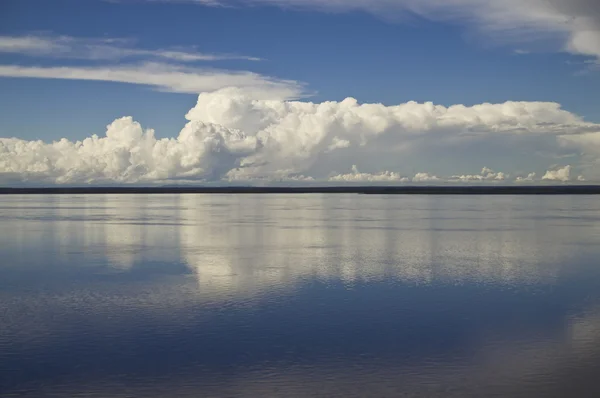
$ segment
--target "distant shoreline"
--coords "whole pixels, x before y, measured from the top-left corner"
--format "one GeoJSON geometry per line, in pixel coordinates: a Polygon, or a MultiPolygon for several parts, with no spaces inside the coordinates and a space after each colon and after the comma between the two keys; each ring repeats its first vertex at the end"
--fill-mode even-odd
{"type": "Polygon", "coordinates": [[[0,195],[47,194],[365,194],[388,195],[600,195],[600,185],[566,185],[564,186],[407,186],[403,187],[393,186],[337,186],[309,187],[193,187],[186,186],[168,187],[43,187],[0,188],[0,195]]]}

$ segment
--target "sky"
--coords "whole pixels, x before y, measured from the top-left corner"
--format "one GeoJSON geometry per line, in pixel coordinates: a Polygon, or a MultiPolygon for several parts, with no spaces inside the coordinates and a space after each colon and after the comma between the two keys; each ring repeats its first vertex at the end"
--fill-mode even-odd
{"type": "Polygon", "coordinates": [[[167,183],[268,184],[292,183],[363,184],[519,184],[600,182],[600,2],[594,0],[289,0],[1,0],[0,5],[0,184],[163,184],[167,183]]]}

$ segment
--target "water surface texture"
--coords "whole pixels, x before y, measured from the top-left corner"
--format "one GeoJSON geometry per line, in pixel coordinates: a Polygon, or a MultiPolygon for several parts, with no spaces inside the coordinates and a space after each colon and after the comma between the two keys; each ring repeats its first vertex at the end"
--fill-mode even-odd
{"type": "Polygon", "coordinates": [[[376,196],[352,195],[51,195],[47,196],[0,196],[0,395],[4,397],[308,397],[600,397],[600,200],[591,196],[376,196]]]}

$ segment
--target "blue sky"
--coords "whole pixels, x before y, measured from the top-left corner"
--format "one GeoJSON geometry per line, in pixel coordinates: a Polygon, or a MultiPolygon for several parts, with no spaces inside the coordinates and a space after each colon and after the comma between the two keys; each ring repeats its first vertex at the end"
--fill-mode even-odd
{"type": "MultiPolygon", "coordinates": [[[[440,8],[436,0],[398,2],[347,0],[323,7],[317,0],[269,0],[227,1],[218,6],[187,1],[7,0],[0,7],[0,137],[51,142],[65,138],[73,142],[94,135],[105,136],[106,126],[119,117],[130,116],[145,128],[154,128],[156,138],[176,138],[187,121],[184,116],[196,103],[199,92],[209,93],[230,86],[251,87],[248,98],[283,101],[289,99],[320,103],[354,97],[361,103],[379,103],[389,106],[415,101],[450,106],[516,101],[558,103],[582,125],[551,128],[553,148],[547,136],[540,138],[539,127],[549,122],[540,111],[530,139],[481,142],[455,147],[448,144],[436,149],[408,148],[397,140],[398,152],[369,150],[342,154],[322,149],[331,145],[320,141],[313,146],[316,152],[285,165],[272,154],[242,153],[225,165],[252,171],[244,177],[331,177],[333,172],[353,178],[385,175],[386,171],[408,175],[419,172],[439,175],[455,165],[456,176],[482,176],[481,167],[501,168],[524,178],[534,171],[541,177],[548,170],[570,166],[593,179],[596,168],[596,152],[585,152],[582,147],[600,145],[593,123],[600,123],[600,71],[596,70],[600,51],[597,7],[592,0],[558,1],[548,10],[541,0],[530,0],[528,7],[507,16],[502,7],[512,7],[512,0],[450,1],[440,8]],[[162,87],[101,80],[109,70],[128,68],[122,81],[152,81],[162,87]],[[172,70],[205,77],[196,84],[188,77],[157,76],[172,70]],[[559,136],[582,133],[570,146],[560,142],[559,136]],[[84,73],[97,81],[64,79],[65,75],[84,73]],[[259,160],[274,165],[264,171],[253,166],[259,160]],[[361,160],[358,173],[350,171],[352,158],[361,160]],[[153,63],[144,78],[135,74],[148,68],[148,61],[153,63]],[[182,55],[197,57],[182,62],[182,55]],[[495,164],[482,164],[487,158],[495,164]]],[[[192,168],[183,166],[153,174],[148,172],[155,164],[134,165],[130,155],[119,172],[98,171],[82,173],[81,181],[111,180],[130,181],[122,175],[134,168],[146,168],[142,180],[184,178],[200,180],[225,177],[214,170],[227,170],[204,159],[192,168]]],[[[16,151],[0,165],[12,180],[42,178],[54,182],[66,172],[54,164],[37,167],[18,165],[16,151]]],[[[203,114],[201,121],[236,129],[261,143],[279,121],[259,131],[214,114],[203,114]]],[[[345,151],[355,147],[353,140],[341,137],[348,131],[324,134],[343,143],[337,150],[345,151]]],[[[387,127],[372,134],[396,134],[387,127]]],[[[197,139],[206,139],[206,133],[197,132],[197,139]]],[[[499,129],[495,124],[482,130],[499,129]]],[[[290,140],[277,145],[288,147],[290,140]]],[[[513,121],[513,128],[523,123],[513,121]]]]}

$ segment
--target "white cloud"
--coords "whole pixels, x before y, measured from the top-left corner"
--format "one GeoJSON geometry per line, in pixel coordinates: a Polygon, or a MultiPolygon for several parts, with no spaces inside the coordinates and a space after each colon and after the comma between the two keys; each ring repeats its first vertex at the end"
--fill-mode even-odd
{"type": "Polygon", "coordinates": [[[441,181],[441,179],[434,175],[430,175],[429,173],[425,173],[421,172],[416,174],[415,175],[412,179],[413,182],[436,182],[441,181]]]}
{"type": "Polygon", "coordinates": [[[532,172],[533,173],[529,173],[526,177],[518,176],[517,176],[515,181],[518,182],[526,183],[527,182],[531,182],[535,181],[536,173],[532,172]]]}
{"type": "Polygon", "coordinates": [[[567,166],[554,170],[548,170],[542,178],[542,180],[557,181],[559,181],[566,182],[570,180],[571,167],[572,166],[568,165],[567,166]]]}
{"type": "Polygon", "coordinates": [[[458,175],[452,176],[451,180],[454,180],[462,182],[495,181],[502,181],[506,180],[508,176],[502,172],[496,172],[489,168],[484,167],[480,174],[474,175],[458,175]]]}
{"type": "Polygon", "coordinates": [[[117,38],[102,38],[98,39],[86,38],[77,38],[69,36],[35,35],[27,35],[25,36],[0,36],[0,53],[10,53],[31,56],[61,58],[82,59],[94,61],[111,60],[120,60],[132,58],[145,59],[153,59],[166,61],[185,62],[232,60],[260,61],[260,58],[233,54],[208,54],[199,52],[192,48],[172,48],[153,50],[131,47],[136,41],[117,38]]]}
{"type": "Polygon", "coordinates": [[[352,173],[346,174],[340,174],[330,177],[328,181],[343,182],[409,182],[410,179],[402,176],[398,173],[387,171],[382,172],[376,174],[364,173],[359,172],[357,166],[353,164],[352,169],[352,173]]]}
{"type": "MultiPolygon", "coordinates": [[[[561,109],[557,103],[513,102],[470,106],[458,105],[447,107],[426,103],[410,102],[398,105],[362,104],[351,98],[338,102],[313,103],[309,102],[256,99],[262,97],[274,98],[273,91],[265,90],[265,81],[255,75],[194,76],[178,75],[166,83],[167,77],[146,70],[143,80],[133,71],[122,69],[101,78],[127,80],[135,78],[137,83],[171,85],[184,84],[187,89],[213,90],[236,79],[247,85],[242,88],[230,88],[200,94],[196,106],[187,113],[188,123],[175,138],[158,140],[130,118],[118,119],[109,126],[105,137],[92,136],[80,142],[72,142],[65,139],[51,143],[0,137],[0,179],[4,181],[39,180],[48,182],[67,183],[114,181],[121,182],[157,182],[169,180],[207,181],[230,180],[301,180],[376,181],[420,182],[437,181],[508,181],[508,174],[485,168],[479,174],[440,178],[427,174],[437,171],[432,167],[425,167],[411,179],[400,174],[399,170],[413,169],[410,159],[425,159],[423,154],[433,148],[452,155],[452,159],[468,160],[483,148],[500,155],[503,146],[514,164],[515,148],[524,149],[521,156],[529,157],[531,152],[525,145],[537,148],[540,140],[558,151],[564,137],[586,137],[589,131],[600,131],[600,126],[585,122],[578,116],[561,109]],[[398,170],[370,173],[352,172],[331,177],[333,170],[347,170],[358,158],[373,170],[398,170]]],[[[284,97],[294,91],[283,84],[276,93],[284,97]]],[[[565,171],[548,172],[545,179],[563,176],[565,171]]],[[[83,69],[77,72],[90,73],[93,79],[100,71],[83,69]]],[[[427,158],[432,165],[436,158],[427,158]]],[[[589,156],[600,156],[590,151],[589,156]]],[[[479,162],[471,158],[470,163],[479,162]]]]}
{"type": "MultiPolygon", "coordinates": [[[[508,181],[509,176],[501,172],[495,172],[488,168],[484,167],[481,174],[473,175],[468,175],[441,177],[422,172],[415,174],[413,178],[406,177],[397,172],[386,171],[375,173],[366,173],[360,172],[354,164],[352,167],[352,173],[346,174],[339,174],[329,178],[329,181],[344,182],[393,182],[406,183],[410,182],[417,183],[447,183],[500,182],[508,181]]],[[[526,181],[533,182],[535,173],[531,173],[526,181]]],[[[517,179],[519,181],[525,181],[517,179]]]]}
{"type": "MultiPolygon", "coordinates": [[[[298,102],[262,101],[253,100],[233,90],[216,94],[201,94],[197,106],[188,113],[188,119],[204,121],[242,130],[250,135],[257,135],[265,144],[265,149],[243,161],[244,171],[250,175],[268,175],[279,170],[289,170],[294,173],[304,173],[316,164],[324,153],[336,148],[328,157],[336,155],[345,155],[349,158],[369,157],[367,161],[371,168],[377,167],[374,163],[384,154],[390,154],[400,160],[402,155],[413,153],[420,148],[462,146],[470,143],[492,139],[509,141],[519,136],[540,137],[547,136],[554,141],[557,134],[586,132],[599,126],[585,122],[577,116],[561,109],[557,103],[509,102],[502,104],[483,104],[470,107],[459,105],[447,107],[426,103],[409,102],[395,106],[385,106],[381,104],[359,104],[354,98],[348,98],[341,102],[326,102],[320,103],[298,102]],[[339,141],[344,142],[343,148],[339,148],[339,141]]],[[[330,166],[325,175],[331,170],[348,168],[352,165],[347,163],[340,167],[330,166]]]]}
{"type": "Polygon", "coordinates": [[[196,94],[207,91],[215,91],[226,87],[235,86],[243,89],[245,93],[254,98],[265,99],[278,99],[297,98],[302,96],[302,85],[295,81],[275,79],[255,73],[244,71],[233,71],[214,69],[184,67],[161,63],[145,63],[137,65],[97,66],[85,67],[66,66],[62,67],[39,67],[8,65],[0,65],[0,77],[82,80],[119,82],[152,86],[165,91],[196,94]]]}
{"type": "Polygon", "coordinates": [[[240,59],[257,62],[260,58],[230,54],[209,54],[201,53],[192,48],[177,47],[153,50],[134,47],[135,40],[115,38],[102,38],[96,39],[46,35],[37,35],[21,36],[0,36],[0,53],[9,53],[39,57],[51,57],[63,61],[60,66],[0,65],[0,77],[107,81],[146,85],[165,91],[196,94],[207,91],[213,91],[232,86],[243,88],[247,94],[260,99],[289,99],[302,97],[303,85],[295,81],[278,79],[247,71],[226,70],[188,66],[192,62],[240,59]],[[77,59],[88,61],[85,66],[64,64],[64,60],[77,59]]]}
{"type": "Polygon", "coordinates": [[[65,139],[49,144],[38,141],[0,138],[0,172],[11,175],[18,174],[23,181],[36,180],[59,183],[113,181],[117,182],[162,181],[172,179],[218,179],[235,166],[239,159],[256,151],[260,144],[256,137],[247,137],[241,132],[214,125],[197,122],[189,122],[177,138],[156,140],[153,130],[143,130],[139,123],[135,122],[129,116],[116,120],[108,126],[105,137],[92,136],[82,141],[72,142],[65,139]]]}
{"type": "MultiPolygon", "coordinates": [[[[212,5],[234,4],[257,5],[272,5],[288,8],[307,8],[324,11],[344,12],[351,11],[366,11],[387,19],[400,18],[415,15],[437,21],[456,23],[468,26],[492,40],[506,42],[532,43],[538,40],[549,39],[557,43],[557,49],[577,54],[600,58],[600,3],[596,0],[340,0],[336,1],[306,0],[222,0],[212,5]]],[[[520,47],[520,51],[528,51],[520,47]]],[[[199,2],[207,5],[211,3],[199,2]]]]}
{"type": "Polygon", "coordinates": [[[338,149],[348,148],[350,145],[350,141],[344,139],[340,139],[337,137],[333,137],[331,145],[330,144],[326,152],[330,152],[335,150],[338,149]]]}

